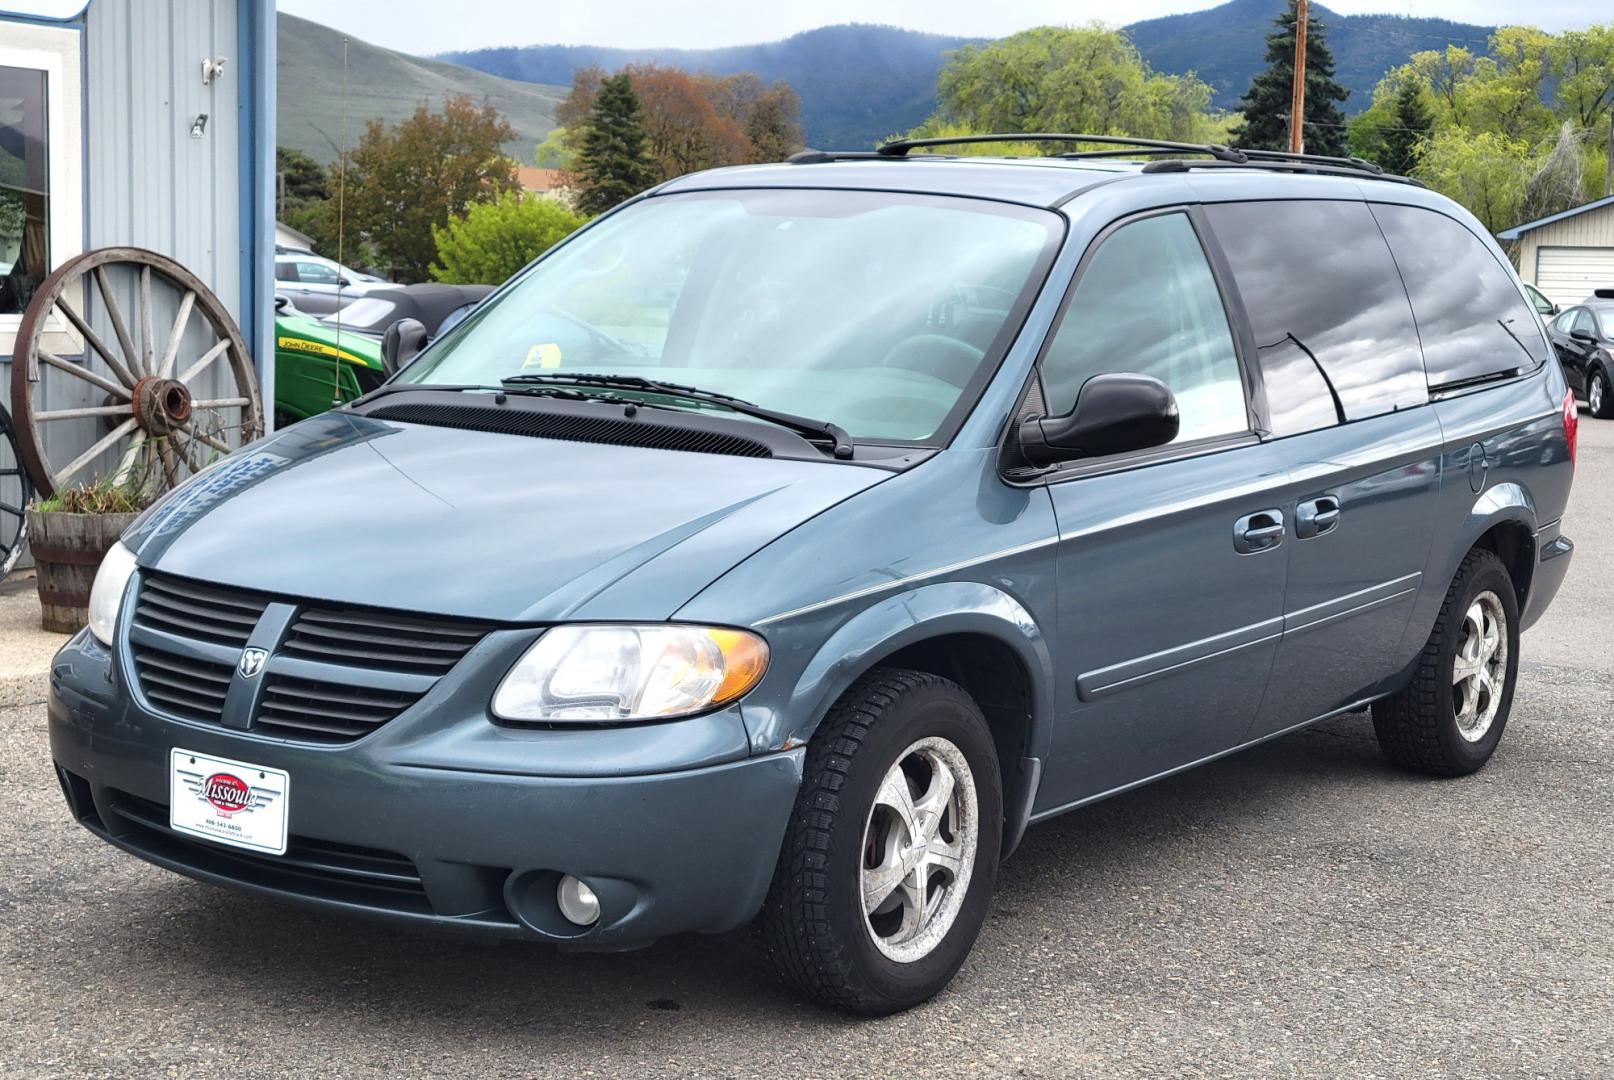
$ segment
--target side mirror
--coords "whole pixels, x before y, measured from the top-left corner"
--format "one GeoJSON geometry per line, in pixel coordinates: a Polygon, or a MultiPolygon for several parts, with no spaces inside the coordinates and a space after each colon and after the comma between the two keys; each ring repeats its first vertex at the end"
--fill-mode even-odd
{"type": "Polygon", "coordinates": [[[1022,419],[1018,429],[1020,449],[1027,461],[1036,466],[1046,466],[1072,460],[1098,457],[1166,445],[1177,437],[1180,426],[1179,408],[1169,387],[1154,377],[1133,373],[1113,373],[1094,376],[1083,385],[1073,410],[1064,416],[1022,419]]]}
{"type": "Polygon", "coordinates": [[[1578,327],[1570,331],[1569,336],[1574,340],[1586,344],[1597,344],[1597,338],[1591,331],[1578,327]]]}
{"type": "Polygon", "coordinates": [[[420,321],[412,318],[405,318],[390,325],[382,336],[382,359],[384,370],[389,374],[396,373],[414,359],[426,346],[429,340],[428,332],[420,321]]]}

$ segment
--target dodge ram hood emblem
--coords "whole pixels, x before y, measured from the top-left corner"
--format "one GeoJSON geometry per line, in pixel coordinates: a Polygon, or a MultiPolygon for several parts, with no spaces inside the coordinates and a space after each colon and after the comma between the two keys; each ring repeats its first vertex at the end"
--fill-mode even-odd
{"type": "Polygon", "coordinates": [[[260,673],[266,660],[267,654],[265,650],[257,648],[247,648],[242,653],[238,666],[239,675],[246,679],[251,679],[260,673]]]}

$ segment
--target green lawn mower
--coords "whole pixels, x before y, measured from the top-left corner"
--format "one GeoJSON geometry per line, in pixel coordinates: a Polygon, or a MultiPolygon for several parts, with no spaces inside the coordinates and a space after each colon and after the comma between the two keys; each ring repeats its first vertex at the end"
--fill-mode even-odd
{"type": "Polygon", "coordinates": [[[411,321],[427,340],[443,335],[472,311],[494,288],[484,285],[451,285],[434,283],[369,290],[332,315],[316,317],[298,311],[289,298],[277,297],[276,338],[275,416],[277,428],[316,415],[373,390],[392,374],[383,361],[382,339],[388,330],[411,321]]]}
{"type": "Polygon", "coordinates": [[[332,325],[307,315],[282,309],[275,320],[275,423],[278,428],[315,415],[352,400],[380,385],[386,377],[380,340],[348,328],[332,325]]]}

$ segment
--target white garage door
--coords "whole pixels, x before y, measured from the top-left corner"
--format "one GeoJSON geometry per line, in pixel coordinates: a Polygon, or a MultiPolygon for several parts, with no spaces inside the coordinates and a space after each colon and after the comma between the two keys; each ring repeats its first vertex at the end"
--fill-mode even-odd
{"type": "Polygon", "coordinates": [[[1614,288],[1614,247],[1543,247],[1538,249],[1535,284],[1545,294],[1560,305],[1577,304],[1590,296],[1595,288],[1614,288]]]}

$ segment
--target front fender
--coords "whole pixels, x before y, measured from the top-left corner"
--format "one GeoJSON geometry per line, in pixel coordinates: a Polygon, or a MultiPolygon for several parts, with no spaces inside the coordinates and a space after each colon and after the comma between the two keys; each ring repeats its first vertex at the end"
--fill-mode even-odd
{"type": "MultiPolygon", "coordinates": [[[[803,649],[804,661],[770,673],[767,692],[750,695],[742,705],[754,752],[765,752],[806,742],[836,699],[859,677],[904,647],[952,634],[975,634],[990,637],[1010,647],[1029,674],[1032,718],[1027,754],[1040,757],[1048,736],[1047,725],[1038,722],[1050,713],[1055,677],[1048,639],[1034,617],[1016,598],[995,587],[978,582],[954,581],[929,584],[880,599],[848,618],[814,649],[803,649]]],[[[798,635],[803,645],[818,638],[822,628],[803,627],[776,629],[770,635],[776,660],[790,656],[798,635]]]]}

